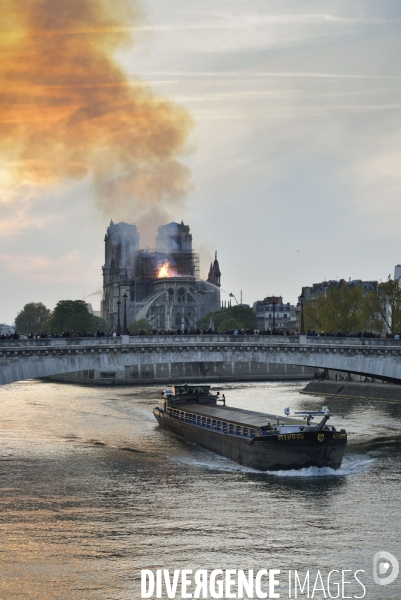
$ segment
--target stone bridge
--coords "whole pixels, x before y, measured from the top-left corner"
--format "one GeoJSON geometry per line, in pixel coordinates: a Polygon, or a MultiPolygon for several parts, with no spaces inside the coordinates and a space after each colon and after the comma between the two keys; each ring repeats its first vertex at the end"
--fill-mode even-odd
{"type": "Polygon", "coordinates": [[[401,340],[385,339],[262,336],[186,335],[182,336],[139,336],[115,338],[80,338],[0,341],[0,385],[27,379],[67,374],[81,373],[86,374],[87,383],[93,383],[93,379],[116,384],[156,382],[167,384],[182,381],[204,381],[258,379],[272,379],[274,365],[275,378],[313,373],[310,368],[331,369],[379,378],[391,382],[401,383],[401,340]]]}

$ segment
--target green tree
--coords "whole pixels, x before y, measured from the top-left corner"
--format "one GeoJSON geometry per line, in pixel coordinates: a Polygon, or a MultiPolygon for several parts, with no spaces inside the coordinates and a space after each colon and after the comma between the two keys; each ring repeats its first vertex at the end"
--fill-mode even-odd
{"type": "Polygon", "coordinates": [[[94,330],[107,331],[109,330],[109,327],[106,321],[102,318],[97,316],[91,315],[92,326],[94,330]]]}
{"type": "Polygon", "coordinates": [[[387,328],[382,314],[386,312],[383,309],[383,296],[379,290],[365,293],[362,305],[362,310],[364,322],[364,330],[374,331],[380,333],[387,328]]]}
{"type": "Polygon", "coordinates": [[[304,306],[304,312],[305,328],[318,331],[331,332],[343,331],[354,332],[370,330],[382,331],[382,321],[380,317],[380,295],[376,292],[368,292],[358,285],[348,287],[343,283],[338,286],[334,286],[326,292],[304,306]]]}
{"type": "Polygon", "coordinates": [[[380,313],[385,324],[392,334],[401,332],[401,288],[398,280],[392,280],[389,274],[387,281],[380,284],[380,291],[388,308],[387,312],[382,304],[380,307],[380,313]]]}
{"type": "Polygon", "coordinates": [[[252,308],[241,305],[231,306],[232,307],[223,308],[208,314],[197,322],[197,326],[199,329],[206,330],[209,328],[211,317],[215,328],[219,329],[220,326],[224,320],[232,318],[241,323],[243,328],[257,328],[257,321],[256,314],[252,308]]]}
{"type": "Polygon", "coordinates": [[[72,330],[77,331],[92,330],[88,328],[92,322],[92,316],[88,311],[87,304],[82,300],[78,300],[74,301],[70,300],[63,300],[58,302],[47,325],[46,330],[51,333],[60,333],[72,330]]]}
{"type": "Polygon", "coordinates": [[[32,302],[25,305],[21,311],[17,315],[15,321],[16,331],[22,333],[30,333],[37,334],[43,331],[51,315],[51,311],[41,302],[37,303],[32,302]]]}
{"type": "Polygon", "coordinates": [[[243,329],[244,327],[243,323],[239,322],[239,321],[232,317],[226,319],[219,325],[218,330],[220,332],[224,331],[228,331],[238,329],[243,329]]]}
{"type": "Polygon", "coordinates": [[[139,330],[143,330],[148,331],[152,330],[152,327],[148,321],[144,318],[142,318],[137,321],[135,320],[128,324],[128,330],[134,332],[138,332],[139,330]]]}
{"type": "Polygon", "coordinates": [[[93,332],[97,330],[93,322],[93,316],[90,314],[78,314],[72,315],[66,320],[64,324],[63,331],[74,331],[75,333],[82,332],[93,332]]]}

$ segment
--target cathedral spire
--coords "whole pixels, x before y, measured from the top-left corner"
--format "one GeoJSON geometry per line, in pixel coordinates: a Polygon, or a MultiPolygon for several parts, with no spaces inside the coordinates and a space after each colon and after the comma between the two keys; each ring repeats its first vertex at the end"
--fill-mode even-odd
{"type": "Polygon", "coordinates": [[[215,253],[215,258],[214,263],[210,265],[210,269],[207,281],[218,287],[220,287],[221,283],[220,284],[221,272],[219,266],[219,264],[217,258],[217,250],[215,253]]]}

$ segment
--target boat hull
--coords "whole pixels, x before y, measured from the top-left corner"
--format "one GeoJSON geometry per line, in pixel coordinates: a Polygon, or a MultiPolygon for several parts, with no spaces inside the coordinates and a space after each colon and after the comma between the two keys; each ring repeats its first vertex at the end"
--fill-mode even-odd
{"type": "Polygon", "coordinates": [[[347,433],[327,431],[313,431],[302,433],[280,435],[280,434],[257,436],[252,439],[230,434],[204,427],[200,427],[175,419],[156,408],[153,412],[161,428],[171,432],[190,442],[223,456],[239,464],[256,470],[267,471],[290,470],[311,467],[328,467],[336,470],[340,468],[347,443],[347,433]]]}

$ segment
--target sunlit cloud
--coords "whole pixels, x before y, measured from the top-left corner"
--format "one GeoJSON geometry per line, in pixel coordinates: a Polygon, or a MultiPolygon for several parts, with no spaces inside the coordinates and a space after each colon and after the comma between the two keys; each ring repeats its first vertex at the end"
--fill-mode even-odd
{"type": "Polygon", "coordinates": [[[5,269],[10,270],[18,276],[24,277],[24,280],[28,282],[52,282],[56,285],[60,283],[81,281],[84,284],[88,277],[92,277],[93,270],[98,266],[85,259],[80,250],[74,250],[58,258],[50,258],[43,255],[23,253],[21,254],[0,254],[0,262],[5,269]]]}
{"type": "Polygon", "coordinates": [[[256,12],[250,5],[249,11],[243,10],[219,11],[210,11],[206,17],[198,11],[191,15],[189,11],[184,11],[180,19],[171,19],[166,23],[156,23],[136,27],[136,32],[152,32],[168,40],[173,36],[179,35],[182,46],[188,50],[200,52],[235,52],[239,50],[291,46],[305,40],[317,40],[332,35],[355,34],[384,27],[398,27],[401,21],[397,19],[361,16],[349,16],[342,14],[304,12],[301,4],[299,13],[268,14],[269,9],[256,12]]]}
{"type": "Polygon", "coordinates": [[[312,72],[284,72],[255,71],[251,70],[247,71],[239,71],[235,70],[229,71],[212,71],[162,71],[141,71],[138,75],[151,77],[156,76],[188,78],[202,78],[206,77],[212,79],[218,79],[225,78],[234,79],[238,81],[248,80],[253,77],[264,78],[299,78],[316,79],[314,78],[356,80],[354,79],[371,80],[379,79],[401,81],[401,76],[396,76],[380,74],[348,74],[334,73],[312,72]]]}
{"type": "Polygon", "coordinates": [[[397,19],[366,18],[362,17],[346,17],[337,15],[320,13],[300,14],[285,14],[267,15],[243,13],[235,15],[223,12],[212,15],[210,19],[192,20],[185,20],[178,23],[143,25],[135,26],[127,29],[134,31],[152,31],[156,32],[171,31],[203,30],[244,28],[252,26],[262,27],[267,24],[282,25],[293,24],[297,25],[316,24],[339,25],[367,25],[400,24],[401,20],[397,19]]]}

